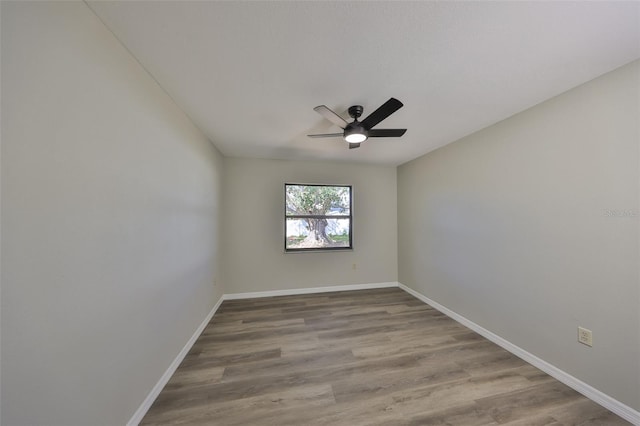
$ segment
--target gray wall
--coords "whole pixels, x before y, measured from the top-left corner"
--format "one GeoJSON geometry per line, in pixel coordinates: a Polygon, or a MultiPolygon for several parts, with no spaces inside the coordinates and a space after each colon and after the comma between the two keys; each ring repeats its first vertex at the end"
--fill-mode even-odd
{"type": "Polygon", "coordinates": [[[240,159],[226,158],[225,164],[224,209],[224,281],[228,293],[249,292],[397,281],[397,257],[396,168],[339,163],[240,159]],[[353,237],[354,251],[348,252],[284,253],[284,182],[295,183],[344,184],[353,185],[354,207],[353,237]]]}
{"type": "Polygon", "coordinates": [[[125,425],[219,298],[224,290],[212,284],[218,273],[218,237],[222,171],[220,155],[82,2],[50,3],[2,3],[2,245],[1,249],[2,281],[2,425],[125,425]]]}
{"type": "Polygon", "coordinates": [[[398,173],[399,281],[637,410],[640,406],[639,225],[639,62],[617,70],[479,132],[399,167],[398,173]],[[594,347],[590,348],[577,343],[577,325],[593,330],[594,347]]]}

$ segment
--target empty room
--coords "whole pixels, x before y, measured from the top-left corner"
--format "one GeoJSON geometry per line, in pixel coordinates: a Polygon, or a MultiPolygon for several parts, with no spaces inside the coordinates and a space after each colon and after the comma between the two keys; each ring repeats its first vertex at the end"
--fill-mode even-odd
{"type": "Polygon", "coordinates": [[[0,0],[0,425],[5,426],[237,425],[604,425],[640,424],[640,1],[12,1],[0,0]]]}

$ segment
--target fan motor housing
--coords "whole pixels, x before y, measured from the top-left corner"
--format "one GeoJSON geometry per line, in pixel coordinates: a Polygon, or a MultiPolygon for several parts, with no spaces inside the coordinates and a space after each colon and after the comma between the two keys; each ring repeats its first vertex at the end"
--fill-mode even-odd
{"type": "Polygon", "coordinates": [[[354,142],[362,142],[368,138],[369,133],[361,124],[361,123],[357,121],[350,123],[345,127],[344,131],[343,136],[347,142],[353,143],[354,142]],[[363,139],[358,139],[352,142],[349,137],[352,135],[362,135],[363,139]]]}

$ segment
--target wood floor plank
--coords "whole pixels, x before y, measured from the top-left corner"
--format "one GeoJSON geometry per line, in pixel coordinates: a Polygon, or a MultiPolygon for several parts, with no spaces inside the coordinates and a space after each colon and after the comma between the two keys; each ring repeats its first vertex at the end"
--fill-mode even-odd
{"type": "Polygon", "coordinates": [[[486,408],[491,414],[493,418],[500,423],[506,423],[513,420],[529,416],[529,417],[544,410],[547,411],[567,406],[583,397],[575,391],[557,381],[551,381],[539,384],[528,388],[480,399],[476,401],[480,406],[486,408]]]}
{"type": "Polygon", "coordinates": [[[398,288],[382,289],[225,301],[143,419],[143,425],[312,425],[316,426],[433,425],[508,425],[512,426],[625,425],[629,423],[398,288]]]}
{"type": "Polygon", "coordinates": [[[286,416],[288,412],[300,410],[308,411],[316,407],[325,407],[335,403],[330,385],[319,385],[317,386],[308,386],[294,387],[273,393],[219,403],[209,402],[199,405],[194,405],[190,407],[151,412],[145,417],[144,424],[201,425],[232,425],[277,424],[277,418],[286,416]],[[273,423],[264,423],[270,418],[274,419],[273,423]]]}

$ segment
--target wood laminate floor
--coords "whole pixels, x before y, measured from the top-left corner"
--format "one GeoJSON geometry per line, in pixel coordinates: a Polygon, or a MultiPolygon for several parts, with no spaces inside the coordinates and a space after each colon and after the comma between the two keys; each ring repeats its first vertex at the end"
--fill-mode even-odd
{"type": "Polygon", "coordinates": [[[148,412],[142,423],[148,425],[184,424],[195,425],[459,425],[625,425],[629,423],[398,288],[225,301],[148,412]]]}

